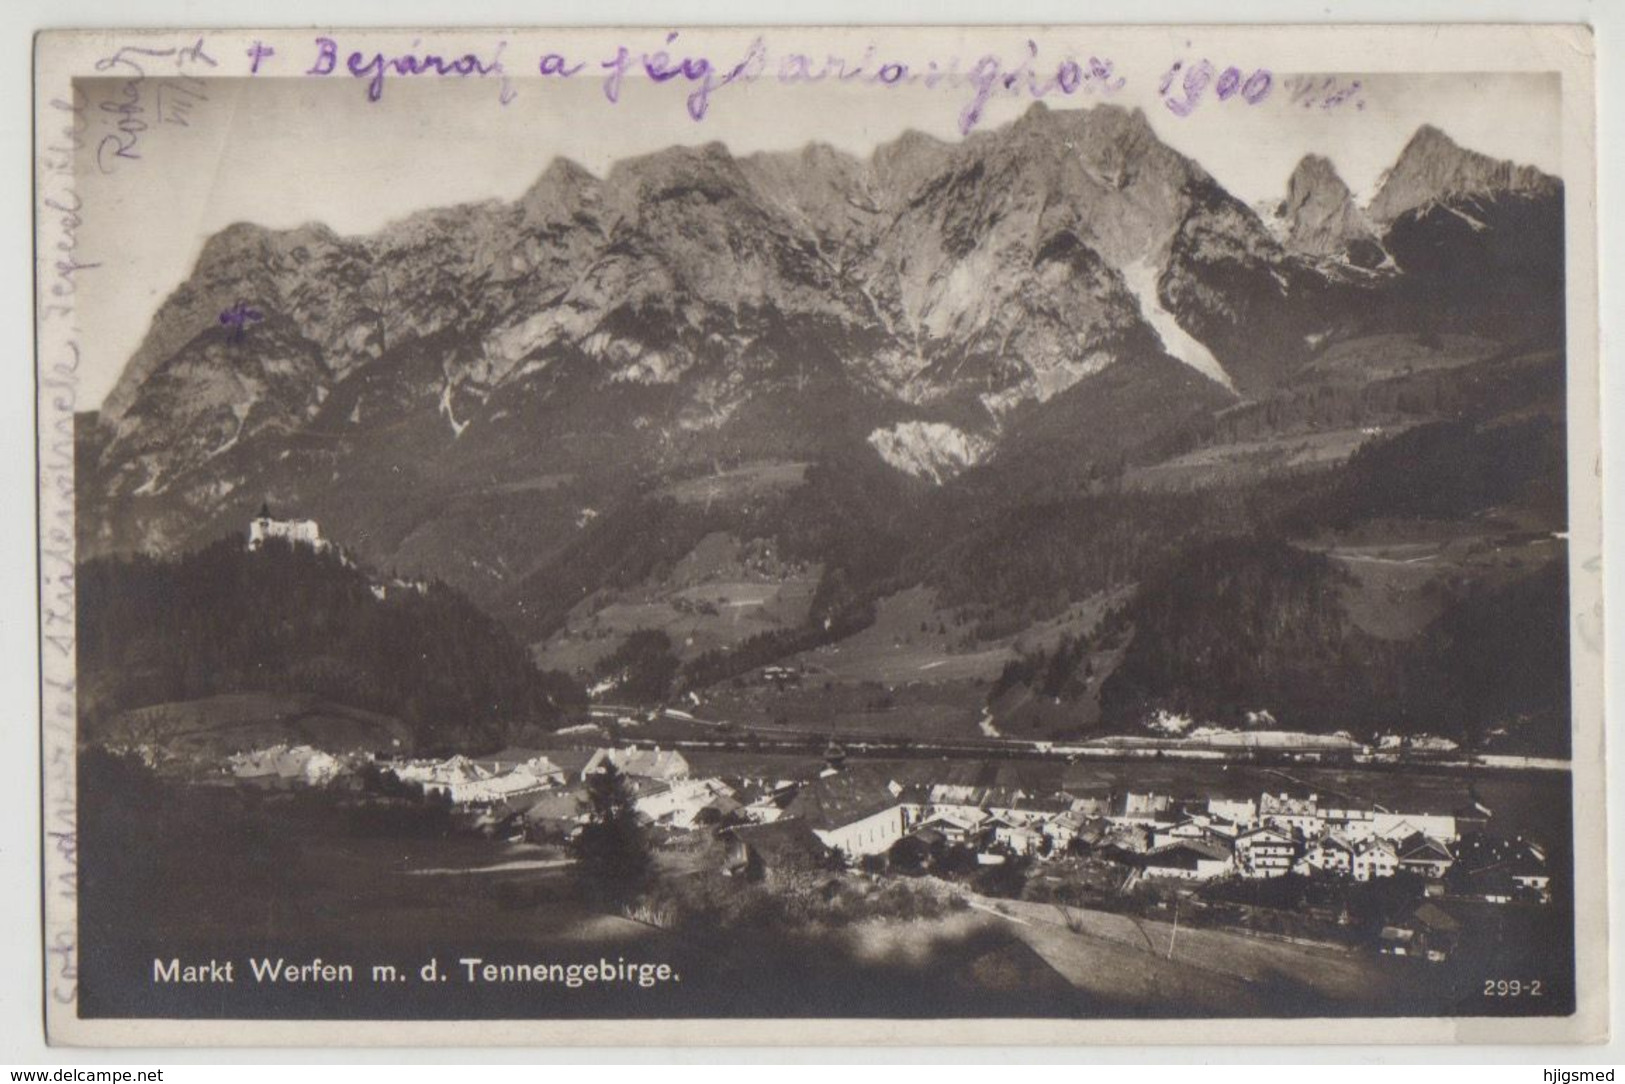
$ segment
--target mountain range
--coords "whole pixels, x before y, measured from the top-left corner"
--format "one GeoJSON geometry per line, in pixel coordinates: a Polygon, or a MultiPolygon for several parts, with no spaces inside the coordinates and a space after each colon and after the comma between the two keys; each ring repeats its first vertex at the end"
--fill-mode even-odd
{"type": "Polygon", "coordinates": [[[864,538],[890,553],[920,552],[921,534],[1112,487],[1208,449],[1306,429],[1304,404],[1318,394],[1397,405],[1418,370],[1462,372],[1517,345],[1562,344],[1562,182],[1461,148],[1432,126],[1417,131],[1364,207],[1325,157],[1310,155],[1290,175],[1280,204],[1255,210],[1158,137],[1142,113],[1109,106],[1059,112],[1037,104],[1016,122],[951,143],[910,132],[861,159],[824,145],[738,157],[719,144],[668,149],[615,164],[603,177],[556,159],[521,198],[427,210],[366,236],[344,237],[317,223],[281,232],[242,222],[209,237],[188,280],[165,300],[99,413],[79,419],[80,554],[175,553],[241,528],[262,502],[311,518],[373,565],[449,580],[538,644],[559,629],[572,605],[666,572],[710,532],[770,540],[815,571],[815,616],[862,577],[907,587],[897,561],[863,570],[864,538]],[[638,530],[657,500],[678,506],[647,539],[638,530]],[[252,311],[240,328],[222,316],[252,311]],[[634,548],[618,566],[603,555],[634,548]]]}

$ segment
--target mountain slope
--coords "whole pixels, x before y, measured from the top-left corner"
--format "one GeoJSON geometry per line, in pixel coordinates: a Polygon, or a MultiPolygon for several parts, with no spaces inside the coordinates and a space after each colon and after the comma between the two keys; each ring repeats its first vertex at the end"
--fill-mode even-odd
{"type": "Polygon", "coordinates": [[[1101,495],[1171,456],[1203,454],[1230,433],[1319,440],[1335,421],[1362,443],[1362,417],[1434,419],[1463,380],[1345,362],[1405,340],[1404,358],[1480,357],[1517,342],[1561,343],[1561,183],[1463,150],[1435,131],[1420,130],[1364,210],[1325,159],[1307,158],[1288,181],[1280,235],[1196,162],[1160,142],[1144,115],[1111,106],[1059,111],[1036,105],[1014,123],[951,144],[910,132],[861,159],[824,146],[739,158],[720,145],[676,147],[617,163],[601,177],[556,160],[520,199],[427,210],[364,237],[341,237],[317,224],[280,232],[238,223],[206,242],[191,278],[166,301],[100,414],[80,419],[79,552],[175,554],[240,527],[263,499],[314,519],[372,565],[444,578],[532,639],[556,631],[578,605],[649,585],[709,533],[774,542],[822,572],[811,620],[858,620],[876,590],[949,563],[964,523],[1101,495]],[[666,507],[674,485],[804,463],[804,482],[703,506],[666,507]]]}

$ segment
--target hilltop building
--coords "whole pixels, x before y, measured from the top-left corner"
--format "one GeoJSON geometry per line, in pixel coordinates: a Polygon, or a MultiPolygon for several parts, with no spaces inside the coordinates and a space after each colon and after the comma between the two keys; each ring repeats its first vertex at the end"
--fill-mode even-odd
{"type": "Polygon", "coordinates": [[[319,553],[329,552],[333,545],[320,536],[319,526],[315,520],[280,519],[273,516],[267,503],[262,505],[259,514],[249,523],[247,548],[251,551],[260,551],[268,540],[283,540],[295,546],[306,546],[319,553]]]}

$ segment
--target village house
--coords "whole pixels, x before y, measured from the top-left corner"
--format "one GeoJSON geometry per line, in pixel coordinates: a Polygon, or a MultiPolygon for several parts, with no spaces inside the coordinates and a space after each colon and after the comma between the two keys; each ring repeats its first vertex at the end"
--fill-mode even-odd
{"type": "Polygon", "coordinates": [[[276,745],[267,748],[233,755],[227,758],[227,770],[237,781],[263,787],[318,786],[331,782],[345,771],[345,765],[337,757],[307,745],[292,746],[276,745]]]}
{"type": "Polygon", "coordinates": [[[1310,838],[1319,836],[1325,829],[1326,823],[1320,809],[1318,795],[1311,794],[1306,797],[1295,797],[1285,793],[1273,794],[1265,792],[1259,799],[1258,818],[1262,824],[1269,825],[1310,838]]]}
{"type": "Polygon", "coordinates": [[[839,773],[821,778],[802,787],[784,810],[784,817],[802,817],[826,845],[852,858],[883,852],[904,835],[907,827],[903,807],[887,783],[866,775],[839,773]]]}
{"type": "Polygon", "coordinates": [[[941,813],[950,813],[963,818],[979,818],[1013,814],[1027,795],[1020,787],[940,784],[928,788],[925,815],[931,816],[941,813]]]}
{"type": "Polygon", "coordinates": [[[1071,809],[1092,819],[1104,819],[1111,814],[1113,803],[1110,793],[1090,794],[1082,796],[1062,795],[1071,798],[1071,809]]]}
{"type": "Polygon", "coordinates": [[[651,822],[685,830],[696,827],[702,812],[720,798],[732,798],[732,789],[720,780],[714,779],[683,779],[667,783],[657,783],[634,800],[634,808],[640,816],[651,822]]]}
{"type": "Polygon", "coordinates": [[[1025,795],[1015,802],[1013,807],[1003,813],[1006,819],[1035,827],[1039,826],[1072,811],[1072,802],[1058,796],[1044,797],[1025,795]]]}
{"type": "Polygon", "coordinates": [[[455,755],[440,761],[424,760],[395,762],[391,769],[402,782],[419,784],[427,796],[445,795],[454,805],[467,801],[473,786],[491,778],[492,774],[464,755],[455,755]]]}
{"type": "Polygon", "coordinates": [[[1297,839],[1290,831],[1266,823],[1240,834],[1236,839],[1235,852],[1238,866],[1243,876],[1257,878],[1279,877],[1291,871],[1296,861],[1299,849],[1297,839]]]}
{"type": "Polygon", "coordinates": [[[1200,813],[1192,818],[1204,827],[1211,838],[1221,840],[1233,848],[1235,840],[1245,831],[1257,825],[1233,821],[1227,818],[1209,813],[1200,813]]]}
{"type": "Polygon", "coordinates": [[[1239,830],[1243,831],[1256,826],[1258,819],[1258,802],[1250,797],[1235,797],[1209,796],[1206,804],[1207,812],[1212,819],[1221,820],[1236,825],[1239,830]]]}
{"type": "Polygon", "coordinates": [[[744,812],[744,807],[735,795],[721,794],[715,796],[695,813],[692,818],[692,828],[719,828],[752,823],[744,812]]]}
{"type": "Polygon", "coordinates": [[[745,825],[724,829],[719,836],[725,846],[724,872],[728,875],[771,884],[784,878],[831,868],[837,861],[836,856],[804,820],[788,817],[769,824],[745,825]]]}
{"type": "Polygon", "coordinates": [[[1197,819],[1188,817],[1173,823],[1158,823],[1151,826],[1153,848],[1160,848],[1182,841],[1194,841],[1209,840],[1214,837],[1207,825],[1197,819]]]}
{"type": "Polygon", "coordinates": [[[567,770],[547,754],[536,750],[509,748],[488,756],[471,757],[473,763],[494,776],[517,770],[523,770],[535,777],[556,785],[563,785],[573,772],[567,770]]]}
{"type": "Polygon", "coordinates": [[[1315,840],[1307,840],[1294,871],[1304,874],[1329,874],[1343,878],[1354,875],[1354,843],[1337,832],[1328,832],[1315,840]]]}
{"type": "Polygon", "coordinates": [[[1373,834],[1397,841],[1419,833],[1447,843],[1455,842],[1460,836],[1454,815],[1422,812],[1394,812],[1379,810],[1373,814],[1373,834]]]}
{"type": "Polygon", "coordinates": [[[1527,852],[1511,858],[1506,865],[1506,872],[1518,890],[1518,898],[1531,900],[1543,904],[1549,903],[1551,899],[1551,879],[1542,856],[1527,852]]]}
{"type": "Polygon", "coordinates": [[[1454,951],[1459,940],[1461,922],[1431,900],[1419,905],[1408,918],[1382,929],[1379,936],[1380,952],[1401,956],[1418,956],[1433,962],[1442,962],[1454,951]]]}
{"type": "Polygon", "coordinates": [[[1459,874],[1452,878],[1450,897],[1496,904],[1510,904],[1520,897],[1519,887],[1502,866],[1497,865],[1459,874]]]}
{"type": "Polygon", "coordinates": [[[1118,801],[1113,803],[1114,807],[1109,817],[1114,823],[1140,825],[1151,827],[1161,824],[1173,824],[1178,818],[1173,811],[1173,799],[1168,794],[1125,792],[1118,801]]]}
{"type": "Polygon", "coordinates": [[[1337,832],[1329,832],[1307,845],[1299,861],[1299,871],[1307,874],[1316,872],[1338,876],[1352,876],[1354,844],[1337,832]]]}
{"type": "Polygon", "coordinates": [[[1374,835],[1358,842],[1351,857],[1351,874],[1358,883],[1392,876],[1398,871],[1398,854],[1392,842],[1374,835]]]}
{"type": "Polygon", "coordinates": [[[589,803],[584,785],[577,784],[570,787],[547,790],[531,801],[522,814],[522,819],[529,834],[538,839],[569,838],[586,821],[589,814],[589,803]]]}
{"type": "Polygon", "coordinates": [[[1449,874],[1451,895],[1494,903],[1545,903],[1550,901],[1550,878],[1547,870],[1544,849],[1522,838],[1511,840],[1499,839],[1477,830],[1462,837],[1452,849],[1456,860],[1449,874]]]}
{"type": "Polygon", "coordinates": [[[581,775],[583,781],[604,770],[606,765],[612,765],[624,776],[663,781],[670,781],[689,778],[691,766],[678,750],[662,750],[657,747],[652,749],[624,748],[599,748],[583,767],[581,775]]]}
{"type": "Polygon", "coordinates": [[[1007,813],[992,818],[988,823],[992,844],[1009,849],[1014,854],[1027,856],[1041,853],[1048,844],[1045,835],[1031,825],[1012,820],[1007,813]]]}
{"type": "Polygon", "coordinates": [[[482,805],[498,809],[516,810],[527,805],[529,800],[556,785],[555,777],[540,778],[522,767],[502,774],[448,785],[445,789],[453,805],[466,806],[482,805]]]}
{"type": "Polygon", "coordinates": [[[1410,871],[1430,879],[1442,878],[1454,864],[1454,857],[1443,842],[1417,832],[1407,837],[1396,845],[1399,869],[1410,871]]]}
{"type": "Polygon", "coordinates": [[[1375,811],[1369,807],[1351,806],[1327,806],[1323,805],[1319,812],[1328,829],[1336,832],[1346,840],[1355,841],[1367,838],[1375,834],[1375,811]]]}
{"type": "Polygon", "coordinates": [[[975,846],[982,840],[988,819],[977,811],[977,817],[967,817],[951,810],[932,814],[917,826],[922,830],[928,829],[937,833],[949,844],[975,846]]]}
{"type": "MultiPolygon", "coordinates": [[[[1105,822],[1088,816],[1081,812],[1070,809],[1045,820],[1039,829],[1051,839],[1054,851],[1063,851],[1070,847],[1087,825],[1094,823],[1104,826],[1105,822]]],[[[1093,840],[1085,840],[1091,845],[1099,840],[1098,836],[1093,840]]]]}
{"type": "Polygon", "coordinates": [[[1196,840],[1183,840],[1152,851],[1142,858],[1142,868],[1145,876],[1189,880],[1209,880],[1226,875],[1233,870],[1232,856],[1229,850],[1215,843],[1196,840]]]}
{"type": "Polygon", "coordinates": [[[797,787],[793,784],[788,784],[753,798],[744,804],[743,813],[744,817],[754,823],[773,823],[782,817],[784,809],[794,797],[797,787]]]}

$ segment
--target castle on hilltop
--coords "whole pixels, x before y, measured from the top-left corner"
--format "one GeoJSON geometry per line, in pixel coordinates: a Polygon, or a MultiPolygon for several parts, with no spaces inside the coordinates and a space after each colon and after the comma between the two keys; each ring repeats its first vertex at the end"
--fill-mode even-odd
{"type": "Polygon", "coordinates": [[[269,539],[284,540],[295,546],[305,545],[318,553],[327,553],[332,547],[332,543],[321,537],[318,524],[315,520],[279,519],[272,516],[268,503],[263,503],[259,513],[249,524],[247,547],[249,551],[259,551],[269,539]]]}

